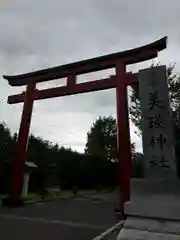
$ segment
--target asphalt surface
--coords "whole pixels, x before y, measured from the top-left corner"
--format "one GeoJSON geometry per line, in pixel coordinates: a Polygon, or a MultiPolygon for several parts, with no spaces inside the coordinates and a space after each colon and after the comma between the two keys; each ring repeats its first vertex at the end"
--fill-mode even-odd
{"type": "Polygon", "coordinates": [[[11,209],[1,209],[0,216],[0,239],[3,240],[50,240],[54,240],[58,239],[65,240],[72,240],[76,239],[81,240],[88,240],[92,239],[109,228],[116,223],[116,220],[114,211],[114,207],[112,202],[102,201],[96,202],[88,200],[78,199],[70,200],[58,200],[51,202],[41,203],[29,205],[23,207],[10,210],[11,209]]]}

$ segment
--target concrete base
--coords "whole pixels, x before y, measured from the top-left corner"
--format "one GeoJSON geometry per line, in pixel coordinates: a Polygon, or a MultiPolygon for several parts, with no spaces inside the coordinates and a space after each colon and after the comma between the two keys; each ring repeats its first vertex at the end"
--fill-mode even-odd
{"type": "Polygon", "coordinates": [[[146,195],[158,194],[165,195],[172,195],[179,196],[180,198],[180,180],[176,179],[178,178],[172,179],[164,179],[158,178],[160,179],[132,179],[131,182],[131,199],[137,196],[146,195]]]}
{"type": "Polygon", "coordinates": [[[164,198],[160,195],[154,195],[147,199],[146,197],[136,198],[136,201],[131,201],[125,204],[125,214],[128,215],[122,230],[118,236],[118,240],[160,240],[175,240],[180,239],[180,204],[179,199],[168,195],[164,198]]]}
{"type": "Polygon", "coordinates": [[[117,238],[117,240],[179,240],[180,238],[180,223],[179,221],[163,220],[165,221],[154,219],[143,218],[133,217],[128,217],[124,225],[117,238]]]}
{"type": "Polygon", "coordinates": [[[126,203],[124,207],[124,211],[126,215],[131,216],[149,217],[156,218],[162,218],[169,219],[180,220],[180,182],[176,180],[166,181],[168,180],[158,179],[154,180],[132,180],[132,190],[131,201],[126,203]]]}
{"type": "Polygon", "coordinates": [[[176,197],[172,195],[163,196],[159,195],[154,195],[148,198],[145,196],[137,197],[136,200],[133,200],[125,204],[124,211],[126,216],[135,216],[153,218],[169,219],[176,220],[180,220],[180,198],[176,197]]]}
{"type": "Polygon", "coordinates": [[[162,179],[157,180],[157,179],[153,181],[152,178],[150,181],[146,179],[147,180],[132,180],[132,193],[131,200],[125,204],[124,209],[125,214],[127,218],[123,227],[117,239],[120,240],[146,240],[159,240],[157,239],[166,240],[173,240],[180,239],[180,182],[176,180],[167,181],[162,179]]]}

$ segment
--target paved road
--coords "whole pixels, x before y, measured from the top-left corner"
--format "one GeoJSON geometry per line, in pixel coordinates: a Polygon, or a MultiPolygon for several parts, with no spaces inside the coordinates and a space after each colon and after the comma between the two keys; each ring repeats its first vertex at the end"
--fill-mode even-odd
{"type": "Polygon", "coordinates": [[[41,204],[29,205],[21,208],[9,210],[10,209],[2,209],[0,215],[0,240],[49,240],[54,240],[58,239],[65,240],[72,240],[76,239],[81,240],[89,240],[103,232],[108,228],[115,224],[115,220],[114,207],[112,202],[107,202],[103,201],[99,202],[93,202],[89,200],[74,200],[59,200],[52,202],[41,204]]]}

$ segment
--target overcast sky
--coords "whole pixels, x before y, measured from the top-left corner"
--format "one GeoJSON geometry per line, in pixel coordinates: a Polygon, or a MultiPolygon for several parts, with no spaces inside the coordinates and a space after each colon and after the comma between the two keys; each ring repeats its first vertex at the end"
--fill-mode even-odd
{"type": "MultiPolygon", "coordinates": [[[[22,92],[22,88],[11,88],[2,77],[3,74],[14,74],[23,73],[43,68],[56,66],[74,61],[120,51],[150,43],[166,35],[168,36],[168,48],[160,54],[158,59],[163,63],[168,64],[172,62],[176,62],[176,72],[180,71],[180,0],[150,0],[152,1],[138,0],[134,1],[130,0],[53,0],[49,1],[39,0],[2,0],[0,4],[0,27],[1,31],[0,40],[0,70],[1,74],[0,85],[0,120],[6,122],[13,132],[17,131],[19,127],[22,105],[8,105],[6,101],[9,94],[22,92]]],[[[115,96],[115,90],[108,90],[99,92],[46,100],[40,101],[35,103],[31,128],[32,133],[43,138],[83,152],[86,139],[86,134],[94,120],[99,116],[112,115],[116,115],[115,96]]],[[[134,127],[131,127],[131,135],[132,141],[135,141],[137,150],[141,150],[141,140],[134,133],[134,127]]],[[[82,76],[78,81],[91,80],[105,76],[110,73],[105,73],[86,76],[82,76]]],[[[51,85],[63,84],[63,80],[55,83],[43,84],[39,84],[38,88],[45,88],[51,85]]],[[[148,66],[151,62],[130,68],[137,71],[140,67],[148,66]]]]}

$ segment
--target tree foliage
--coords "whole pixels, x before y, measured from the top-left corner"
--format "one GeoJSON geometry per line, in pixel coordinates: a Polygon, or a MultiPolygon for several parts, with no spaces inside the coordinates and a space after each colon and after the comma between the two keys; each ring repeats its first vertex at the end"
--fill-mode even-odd
{"type": "MultiPolygon", "coordinates": [[[[110,117],[100,117],[93,124],[90,130],[87,134],[87,141],[86,148],[84,153],[79,153],[69,148],[60,147],[57,143],[52,143],[34,135],[30,135],[28,143],[27,157],[27,161],[33,162],[39,167],[31,172],[30,185],[30,191],[37,191],[43,193],[45,192],[47,188],[54,186],[66,189],[91,188],[97,188],[112,187],[116,185],[118,173],[117,162],[112,160],[114,160],[117,152],[116,133],[116,122],[114,118],[110,117]]],[[[12,135],[7,126],[3,122],[0,125],[0,193],[9,193],[12,173],[12,161],[17,139],[17,134],[12,135]]],[[[132,143],[132,150],[134,151],[134,146],[132,143]]]]}
{"type": "Polygon", "coordinates": [[[135,178],[143,178],[144,176],[144,169],[143,158],[143,154],[141,153],[136,152],[138,153],[134,153],[133,157],[132,168],[132,177],[135,178]]]}
{"type": "MultiPolygon", "coordinates": [[[[100,156],[107,160],[116,160],[117,154],[117,132],[116,119],[111,116],[107,117],[100,117],[94,122],[89,131],[87,135],[87,145],[86,143],[85,153],[90,154],[96,156],[100,156]]],[[[135,150],[135,145],[133,142],[131,145],[132,148],[132,152],[136,151],[135,150]]]]}
{"type": "Polygon", "coordinates": [[[99,157],[101,157],[108,160],[115,159],[117,145],[116,140],[116,121],[113,117],[109,116],[111,117],[99,117],[93,124],[91,128],[87,134],[87,142],[85,150],[86,153],[89,154],[99,157]]]}

